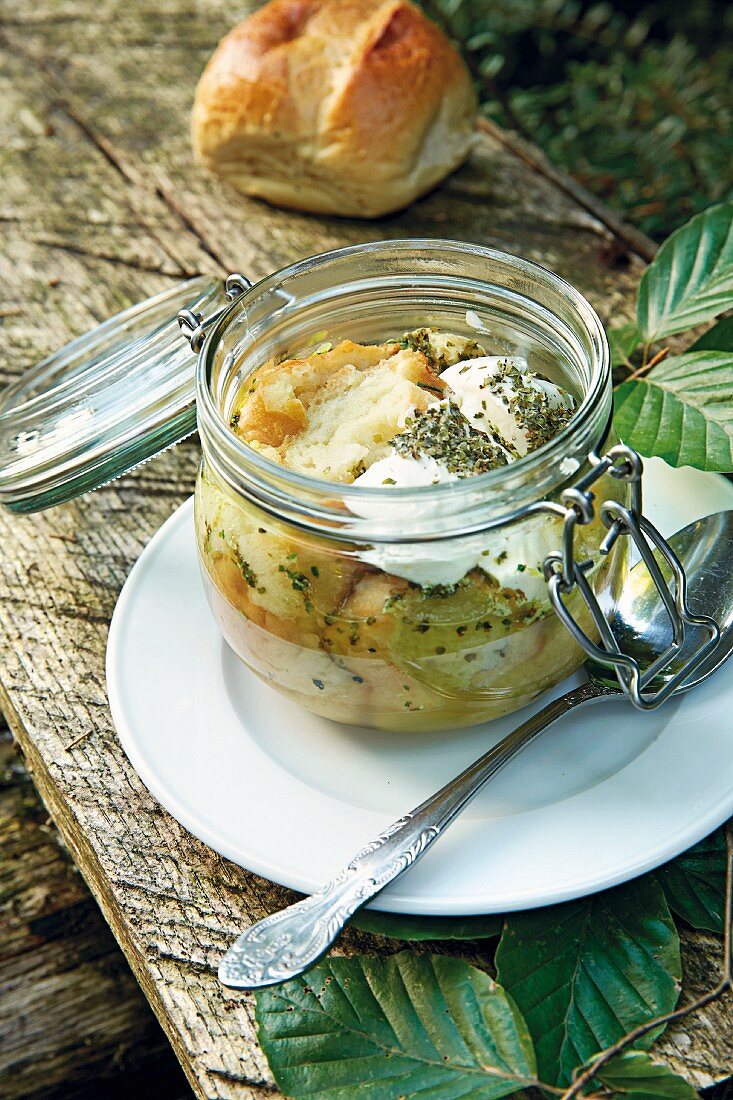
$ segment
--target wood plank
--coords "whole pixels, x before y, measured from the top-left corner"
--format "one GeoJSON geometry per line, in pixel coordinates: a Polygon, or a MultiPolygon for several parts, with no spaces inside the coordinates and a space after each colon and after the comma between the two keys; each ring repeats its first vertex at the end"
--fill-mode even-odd
{"type": "Polygon", "coordinates": [[[29,18],[24,0],[7,0],[6,37],[16,54],[38,69],[64,108],[74,116],[139,192],[160,193],[178,218],[182,215],[223,267],[257,277],[313,251],[376,238],[446,235],[488,243],[535,258],[584,286],[597,304],[611,310],[623,301],[623,284],[618,288],[618,240],[604,225],[537,172],[527,171],[523,162],[488,131],[481,132],[472,161],[439,190],[406,211],[375,222],[323,218],[278,211],[258,201],[242,199],[231,187],[203,174],[191,161],[188,117],[196,79],[217,42],[233,23],[231,8],[219,0],[207,4],[164,2],[151,7],[140,0],[124,5],[117,0],[58,4],[47,0],[29,18]]]}
{"type": "Polygon", "coordinates": [[[155,1020],[108,927],[65,850],[36,793],[6,726],[0,729],[0,926],[3,930],[0,951],[0,1091],[6,1100],[80,1100],[98,1096],[103,1085],[106,1100],[131,1095],[142,1086],[155,1089],[158,1100],[182,1100],[191,1095],[163,1032],[155,1020]]]}
{"type": "MultiPolygon", "coordinates": [[[[629,317],[640,262],[628,245],[545,175],[533,170],[493,134],[480,133],[471,160],[442,188],[405,212],[376,223],[300,216],[243,199],[193,166],[188,145],[188,111],[197,74],[233,15],[223,0],[146,3],[142,0],[42,0],[31,9],[23,0],[6,0],[0,95],[0,146],[4,151],[0,214],[6,238],[0,270],[5,293],[0,379],[8,378],[102,317],[192,271],[239,269],[254,278],[305,254],[357,240],[418,235],[457,237],[520,252],[558,270],[586,292],[607,319],[629,317]]],[[[278,1095],[256,1041],[251,996],[221,990],[214,975],[218,958],[238,928],[289,901],[290,893],[232,866],[192,838],[148,795],[119,748],[107,707],[104,680],[106,630],[120,586],[151,534],[192,489],[199,454],[191,441],[92,496],[36,517],[0,516],[0,702],[24,751],[35,782],[171,1040],[197,1095],[215,1100],[253,1100],[278,1095]]],[[[339,950],[395,950],[395,945],[351,930],[339,950]]],[[[703,1054],[699,1081],[713,1079],[718,1068],[703,1054]]]]}

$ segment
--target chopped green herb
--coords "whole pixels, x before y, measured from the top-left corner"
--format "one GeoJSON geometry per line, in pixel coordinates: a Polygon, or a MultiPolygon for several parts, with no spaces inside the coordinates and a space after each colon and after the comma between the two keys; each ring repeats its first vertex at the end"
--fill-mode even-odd
{"type": "Polygon", "coordinates": [[[319,679],[313,678],[312,683],[320,690],[324,690],[324,686],[323,682],[319,679]]]}
{"type": "Polygon", "coordinates": [[[511,406],[517,422],[526,434],[529,451],[535,450],[554,437],[569,420],[573,411],[573,403],[556,405],[552,404],[548,393],[543,389],[531,385],[513,362],[504,359],[493,374],[481,384],[481,389],[487,389],[507,407],[511,406]]]}
{"type": "Polygon", "coordinates": [[[298,572],[279,563],[277,571],[285,573],[290,578],[293,589],[299,592],[308,594],[310,591],[310,582],[303,572],[298,572]]]}
{"type": "Polygon", "coordinates": [[[421,588],[423,595],[428,599],[440,599],[452,597],[460,587],[464,587],[464,582],[458,582],[450,585],[443,584],[427,585],[421,588]]]}
{"type": "Polygon", "coordinates": [[[244,559],[239,551],[235,549],[234,554],[234,558],[239,569],[248,586],[255,588],[259,587],[256,573],[253,571],[248,562],[244,559]]]}
{"type": "Polygon", "coordinates": [[[383,611],[385,612],[389,610],[397,603],[403,599],[402,594],[395,594],[386,598],[383,605],[383,611]]]}
{"type": "Polygon", "coordinates": [[[311,568],[311,572],[314,577],[318,578],[319,576],[319,570],[317,566],[312,564],[311,568]]]}
{"type": "Polygon", "coordinates": [[[506,452],[491,439],[471,426],[456,404],[448,400],[416,413],[411,424],[405,421],[405,429],[391,441],[398,454],[415,459],[425,456],[431,457],[462,479],[507,465],[506,452]]]}
{"type": "Polygon", "coordinates": [[[398,343],[400,348],[409,348],[424,355],[433,371],[439,373],[454,363],[464,359],[470,359],[486,355],[485,349],[475,340],[467,340],[463,346],[458,345],[450,339],[440,339],[443,335],[434,328],[424,327],[406,333],[398,343]],[[431,339],[438,334],[439,340],[431,339]],[[440,350],[442,344],[444,350],[440,350]]]}

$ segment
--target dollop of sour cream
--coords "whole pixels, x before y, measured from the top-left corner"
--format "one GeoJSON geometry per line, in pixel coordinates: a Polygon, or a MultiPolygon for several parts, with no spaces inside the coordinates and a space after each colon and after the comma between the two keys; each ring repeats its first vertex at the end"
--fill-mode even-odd
{"type": "MultiPolygon", "coordinates": [[[[380,544],[359,553],[361,560],[421,586],[457,584],[470,570],[478,567],[490,574],[504,587],[521,589],[529,599],[542,597],[547,591],[540,564],[555,546],[556,536],[551,535],[549,545],[547,526],[541,519],[508,531],[431,543],[380,544]]],[[[573,409],[572,398],[557,386],[528,372],[527,360],[518,357],[484,356],[454,364],[439,375],[448,388],[446,396],[457,406],[473,428],[485,434],[503,450],[509,463],[527,454],[530,446],[529,436],[515,412],[517,392],[510,378],[503,377],[508,366],[520,372],[522,386],[547,395],[549,409],[573,409]]],[[[353,484],[369,488],[391,486],[408,488],[456,482],[460,478],[431,456],[399,454],[395,449],[386,457],[372,464],[353,484]]],[[[351,504],[351,510],[365,518],[380,518],[392,511],[391,502],[372,502],[364,500],[351,504]]],[[[409,522],[411,507],[395,500],[395,514],[409,522]]],[[[439,398],[430,404],[440,404],[439,398]]]]}
{"type": "Polygon", "coordinates": [[[441,373],[441,377],[451,392],[453,399],[474,429],[509,447],[504,450],[513,451],[523,457],[528,453],[530,446],[529,436],[516,414],[518,391],[511,378],[501,378],[506,366],[515,368],[520,374],[523,388],[546,395],[550,409],[572,409],[572,399],[553,383],[539,378],[528,372],[527,362],[523,359],[497,356],[486,356],[454,364],[441,373]]]}
{"type": "Polygon", "coordinates": [[[421,455],[416,458],[399,454],[393,450],[391,454],[373,463],[365,472],[355,479],[354,483],[364,487],[380,488],[384,486],[414,487],[439,484],[458,480],[458,475],[453,473],[431,456],[421,455]]]}

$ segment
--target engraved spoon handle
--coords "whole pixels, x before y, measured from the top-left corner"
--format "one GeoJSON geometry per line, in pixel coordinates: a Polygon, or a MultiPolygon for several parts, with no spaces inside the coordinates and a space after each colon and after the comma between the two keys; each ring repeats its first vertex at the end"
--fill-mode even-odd
{"type": "Polygon", "coordinates": [[[572,709],[618,693],[592,679],[573,689],[544,707],[438,791],[360,850],[338,874],[316,893],[257,922],[241,934],[223,958],[219,968],[219,979],[225,986],[247,989],[259,988],[285,981],[304,972],[325,953],[357,910],[416,861],[442,833],[488,780],[544,730],[572,709]]]}

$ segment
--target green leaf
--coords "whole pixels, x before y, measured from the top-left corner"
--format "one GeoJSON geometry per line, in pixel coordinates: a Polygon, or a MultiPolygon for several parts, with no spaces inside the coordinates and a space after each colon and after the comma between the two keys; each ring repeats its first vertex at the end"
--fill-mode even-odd
{"type": "Polygon", "coordinates": [[[733,315],[721,320],[707,331],[686,350],[689,352],[707,350],[733,352],[733,315]]]}
{"type": "Polygon", "coordinates": [[[367,910],[362,910],[349,922],[360,929],[375,934],[408,941],[439,940],[476,940],[490,938],[500,935],[504,919],[499,915],[493,915],[463,918],[439,917],[413,917],[367,910]]]}
{"type": "Polygon", "coordinates": [[[574,1069],[623,1036],[631,1028],[675,1007],[678,996],[681,967],[678,935],[660,886],[648,875],[625,886],[570,903],[507,917],[496,955],[498,978],[522,1011],[534,1040],[540,1080],[550,1084],[566,1085],[571,1081],[574,1069]]]}
{"type": "Polygon", "coordinates": [[[698,1093],[685,1079],[675,1074],[665,1066],[654,1062],[646,1053],[630,1051],[617,1056],[607,1063],[597,1074],[597,1080],[610,1090],[613,1096],[626,1096],[633,1100],[697,1100],[698,1093]]]}
{"type": "Polygon", "coordinates": [[[733,306],[733,202],[726,202],[710,208],[692,219],[668,238],[642,276],[637,303],[638,326],[644,341],[651,342],[711,320],[733,306]]]}
{"type": "Polygon", "coordinates": [[[637,325],[633,322],[607,330],[610,348],[612,366],[631,366],[630,357],[642,341],[637,325]]]}
{"type": "Polygon", "coordinates": [[[407,1096],[424,1100],[493,1100],[510,1094],[536,1080],[536,1067],[532,1043],[525,1023],[513,1002],[489,976],[459,959],[402,952],[384,960],[372,957],[332,958],[311,969],[305,976],[257,994],[256,1013],[259,1040],[279,1087],[288,1097],[316,1097],[320,1100],[350,1100],[362,1094],[370,1100],[395,1100],[407,1096]]]}
{"type": "Polygon", "coordinates": [[[733,352],[698,351],[687,353],[664,360],[643,378],[622,383],[615,392],[614,424],[620,437],[643,455],[660,457],[673,466],[693,466],[702,470],[725,472],[733,471],[733,352]]]}
{"type": "Polygon", "coordinates": [[[664,891],[670,909],[694,928],[723,933],[724,927],[726,863],[726,845],[723,830],[718,830],[685,853],[658,869],[655,873],[664,891]]]}

